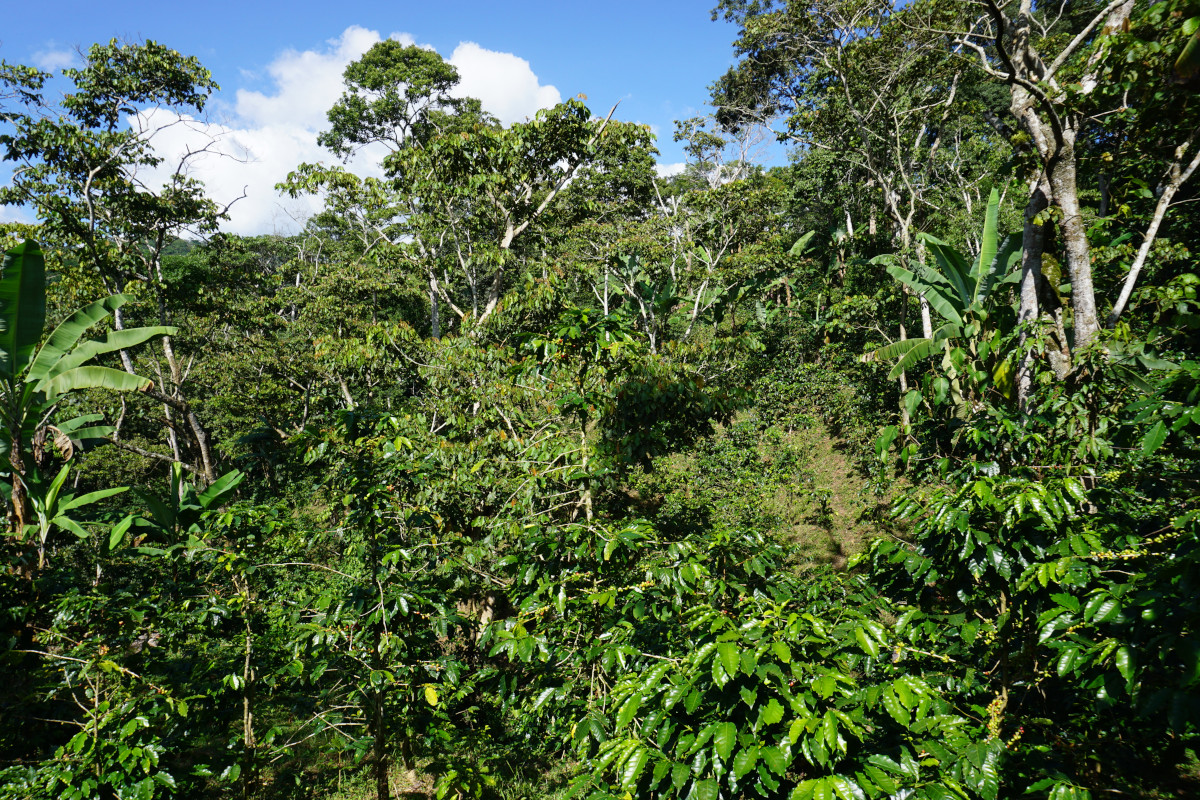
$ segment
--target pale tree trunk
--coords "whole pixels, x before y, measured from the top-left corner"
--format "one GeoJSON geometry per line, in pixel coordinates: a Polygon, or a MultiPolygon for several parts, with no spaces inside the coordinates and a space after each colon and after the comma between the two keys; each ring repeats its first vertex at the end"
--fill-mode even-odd
{"type": "MultiPolygon", "coordinates": [[[[905,371],[899,374],[901,429],[907,436],[910,430],[910,420],[904,398],[908,391],[907,377],[905,371]]],[[[909,290],[906,286],[902,286],[902,291],[899,329],[899,342],[907,341],[906,321],[909,290]]]]}
{"type": "Polygon", "coordinates": [[[431,337],[436,340],[440,338],[440,326],[438,294],[436,277],[432,271],[429,272],[429,290],[431,313],[431,337]]]}
{"type": "Polygon", "coordinates": [[[1020,300],[1018,312],[1018,323],[1020,327],[1020,357],[1016,378],[1019,406],[1024,411],[1028,411],[1028,403],[1032,390],[1032,367],[1030,353],[1025,349],[1030,329],[1039,319],[1038,283],[1041,279],[1042,259],[1044,247],[1044,226],[1037,218],[1048,206],[1047,187],[1043,176],[1033,182],[1025,212],[1022,246],[1021,267],[1020,300]]]}
{"type": "Polygon", "coordinates": [[[586,519],[590,525],[593,519],[593,492],[590,478],[586,475],[589,465],[589,456],[586,432],[586,420],[581,427],[581,468],[585,476],[583,479],[584,483],[581,492],[581,499],[584,509],[586,519]]]}
{"type": "Polygon", "coordinates": [[[1066,264],[1072,285],[1072,307],[1074,326],[1073,350],[1078,350],[1087,346],[1100,329],[1092,277],[1090,250],[1077,191],[1077,167],[1074,150],[1076,131],[1070,126],[1064,125],[1050,174],[1050,183],[1055,201],[1062,212],[1059,231],[1066,258],[1066,264]]]}
{"type": "MultiPolygon", "coordinates": [[[[924,338],[929,339],[933,339],[933,328],[929,303],[925,295],[921,294],[919,297],[920,311],[922,324],[922,330],[924,338]]],[[[918,262],[923,268],[926,263],[926,249],[923,242],[918,239],[916,247],[918,262]]]]}
{"type": "MultiPolygon", "coordinates": [[[[144,392],[163,404],[165,421],[173,459],[199,475],[206,485],[216,480],[216,462],[208,433],[186,400],[183,391],[184,375],[174,351],[171,336],[162,336],[161,340],[170,380],[163,380],[160,373],[161,388],[152,386],[144,392]],[[184,430],[199,456],[199,465],[190,465],[183,461],[176,437],[178,428],[184,430]],[[176,422],[177,417],[182,419],[181,423],[176,422]]],[[[130,374],[136,374],[134,364],[127,351],[121,350],[119,354],[123,369],[130,374]]],[[[118,307],[113,316],[113,327],[117,330],[125,330],[124,310],[118,307]]],[[[158,300],[160,324],[167,325],[165,302],[160,293],[158,300]]]]}
{"type": "Polygon", "coordinates": [[[1200,165],[1200,149],[1195,154],[1185,168],[1182,163],[1189,148],[1194,144],[1200,130],[1197,130],[1182,144],[1175,151],[1174,158],[1160,187],[1161,192],[1150,224],[1147,229],[1142,243],[1126,277],[1119,296],[1106,322],[1109,327],[1115,325],[1126,307],[1141,271],[1144,266],[1161,224],[1172,201],[1182,184],[1188,180],[1200,165]]]}
{"type": "MultiPolygon", "coordinates": [[[[910,419],[904,399],[908,391],[908,386],[905,372],[901,372],[899,376],[900,394],[900,404],[901,426],[902,431],[907,434],[910,428],[910,419]]],[[[902,322],[899,327],[899,341],[905,341],[907,337],[905,326],[902,322]]]]}
{"type": "MultiPolygon", "coordinates": [[[[1056,74],[1084,46],[1089,43],[1098,26],[1104,24],[1099,36],[1121,29],[1128,20],[1133,8],[1133,0],[1112,0],[1058,53],[1053,62],[1047,65],[1033,43],[1033,0],[1021,0],[1015,19],[1010,19],[995,0],[986,0],[990,17],[996,28],[996,52],[1004,71],[991,67],[987,52],[976,42],[959,38],[958,43],[975,50],[986,73],[1009,84],[1011,93],[1010,111],[1029,135],[1043,165],[1043,176],[1049,184],[1048,202],[1062,210],[1062,219],[1059,228],[1072,289],[1072,308],[1074,323],[1074,349],[1084,347],[1092,341],[1099,330],[1088,241],[1078,195],[1075,141],[1081,122],[1077,114],[1062,104],[1056,74]]],[[[1095,88],[1100,52],[1097,48],[1089,60],[1079,83],[1084,94],[1095,88]]],[[[1044,183],[1040,178],[1032,191],[1046,193],[1044,183]]]]}

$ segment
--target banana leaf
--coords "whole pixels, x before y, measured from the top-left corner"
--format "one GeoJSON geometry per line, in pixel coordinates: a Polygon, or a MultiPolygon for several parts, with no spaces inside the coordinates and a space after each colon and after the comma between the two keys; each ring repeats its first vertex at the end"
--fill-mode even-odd
{"type": "Polygon", "coordinates": [[[924,359],[930,356],[943,345],[939,339],[918,339],[909,341],[914,341],[918,344],[910,349],[893,367],[888,376],[889,380],[899,379],[900,375],[910,369],[924,359]]]}
{"type": "Polygon", "coordinates": [[[915,292],[924,297],[932,308],[945,319],[960,326],[964,323],[962,314],[966,307],[958,303],[949,285],[943,288],[922,279],[900,266],[892,266],[887,269],[888,274],[898,281],[910,287],[915,292]]]}
{"type": "Polygon", "coordinates": [[[45,273],[44,258],[36,241],[28,240],[6,252],[3,264],[3,277],[0,281],[0,317],[3,321],[0,331],[0,352],[5,357],[0,367],[0,373],[10,377],[19,375],[29,363],[41,338],[45,322],[45,273]]]}
{"type": "Polygon", "coordinates": [[[795,256],[801,256],[808,250],[810,241],[816,231],[809,231],[799,238],[791,247],[788,252],[788,255],[795,256]]]}
{"type": "Polygon", "coordinates": [[[50,520],[50,524],[62,528],[71,532],[77,537],[81,539],[89,538],[90,534],[75,521],[60,515],[50,520]]]}
{"type": "Polygon", "coordinates": [[[997,286],[1020,281],[1020,272],[1013,269],[1020,260],[1021,248],[1021,236],[1017,234],[1011,234],[1006,236],[992,261],[990,269],[982,275],[977,287],[976,303],[982,306],[997,286]]]}
{"type": "Polygon", "coordinates": [[[901,373],[933,353],[939,344],[938,340],[923,338],[913,338],[892,343],[869,353],[864,354],[862,360],[868,362],[877,360],[886,361],[898,359],[888,376],[889,380],[898,378],[901,373]]]}
{"type": "Polygon", "coordinates": [[[950,283],[959,300],[959,306],[964,309],[973,303],[975,286],[971,267],[966,261],[965,257],[949,244],[929,234],[922,233],[918,235],[937,260],[941,275],[950,283]]]}
{"type": "Polygon", "coordinates": [[[233,492],[246,477],[244,473],[234,470],[218,478],[198,496],[199,503],[206,509],[221,505],[233,492]]]}
{"type": "Polygon", "coordinates": [[[1200,30],[1195,30],[1175,62],[1173,68],[1176,81],[1182,83],[1188,82],[1200,74],[1200,30]]]}
{"type": "Polygon", "coordinates": [[[114,295],[92,303],[77,311],[57,326],[40,350],[36,359],[30,369],[28,379],[36,381],[46,377],[53,366],[70,352],[80,338],[89,328],[110,315],[132,298],[126,295],[114,295]]]}
{"type": "Polygon", "coordinates": [[[119,494],[127,491],[129,487],[117,487],[94,491],[75,497],[66,497],[60,504],[58,509],[59,515],[72,509],[93,503],[99,500],[119,494]]]}
{"type": "Polygon", "coordinates": [[[998,248],[998,236],[997,232],[999,203],[999,196],[997,191],[994,187],[990,192],[980,244],[980,252],[972,273],[975,279],[969,302],[974,303],[979,299],[985,284],[985,276],[993,272],[998,248]]]}
{"type": "Polygon", "coordinates": [[[157,336],[172,335],[177,332],[176,328],[168,326],[143,327],[109,332],[104,339],[94,339],[81,343],[49,367],[45,378],[52,378],[68,370],[82,365],[99,355],[133,347],[157,336]]]}
{"type": "Polygon", "coordinates": [[[150,379],[130,374],[113,368],[97,366],[81,366],[59,374],[42,384],[40,388],[45,392],[48,403],[71,391],[83,389],[100,388],[122,391],[143,391],[154,384],[150,379]]]}

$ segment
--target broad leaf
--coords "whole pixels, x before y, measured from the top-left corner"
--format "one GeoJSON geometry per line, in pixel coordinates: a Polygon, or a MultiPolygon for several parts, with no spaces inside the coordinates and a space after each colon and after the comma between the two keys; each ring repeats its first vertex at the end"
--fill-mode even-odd
{"type": "MultiPolygon", "coordinates": [[[[51,378],[68,370],[84,364],[96,356],[123,349],[131,348],[157,336],[173,335],[178,329],[168,326],[136,328],[109,332],[104,339],[90,340],[80,344],[55,363],[49,366],[46,377],[51,378]]],[[[39,353],[39,363],[41,358],[39,353]]]]}
{"type": "Polygon", "coordinates": [[[893,367],[888,376],[890,380],[897,379],[903,373],[930,355],[941,346],[941,342],[936,338],[931,340],[925,339],[918,340],[918,345],[909,350],[893,367]]]}
{"type": "Polygon", "coordinates": [[[45,320],[45,273],[44,258],[36,241],[28,240],[6,252],[3,264],[3,276],[0,280],[0,356],[5,360],[0,366],[0,372],[12,376],[19,375],[30,361],[43,332],[45,320]]]}
{"type": "Polygon", "coordinates": [[[62,373],[44,383],[41,387],[48,399],[53,400],[71,391],[95,388],[111,389],[117,391],[143,391],[154,384],[150,379],[134,375],[113,368],[96,366],[80,366],[62,373]]]}
{"type": "Polygon", "coordinates": [[[58,422],[56,426],[61,432],[70,435],[74,435],[80,430],[86,430],[89,423],[100,422],[103,418],[103,414],[94,414],[83,415],[64,421],[58,422]]]}
{"type": "Polygon", "coordinates": [[[130,487],[118,487],[93,491],[70,499],[62,503],[59,508],[60,513],[76,508],[93,503],[99,500],[125,492],[130,487]]]}
{"type": "Polygon", "coordinates": [[[642,692],[638,691],[630,695],[624,702],[619,710],[616,723],[618,729],[628,725],[636,714],[640,707],[643,700],[642,692]]]}
{"type": "Polygon", "coordinates": [[[51,520],[51,524],[55,525],[74,534],[77,538],[86,539],[90,536],[89,532],[75,521],[69,518],[60,515],[51,520]]]}
{"type": "Polygon", "coordinates": [[[735,724],[731,722],[723,722],[716,725],[712,738],[715,752],[722,761],[727,761],[736,741],[737,732],[737,728],[735,724]]]}
{"type": "Polygon", "coordinates": [[[75,312],[56,327],[42,347],[29,372],[29,379],[37,381],[47,376],[51,367],[68,354],[87,330],[100,321],[109,316],[132,298],[126,295],[113,295],[93,303],[75,312]]]}
{"type": "Polygon", "coordinates": [[[1164,421],[1159,420],[1147,433],[1144,437],[1142,443],[1142,450],[1143,454],[1148,455],[1152,454],[1160,448],[1167,438],[1167,429],[1164,421]]]}
{"type": "Polygon", "coordinates": [[[957,297],[959,308],[964,309],[973,302],[975,286],[971,276],[971,268],[962,254],[948,244],[928,234],[919,234],[921,239],[936,259],[941,273],[952,286],[957,297]]]}
{"type": "Polygon", "coordinates": [[[990,266],[981,276],[977,284],[975,300],[976,304],[983,306],[994,290],[996,286],[1019,281],[1020,277],[1020,271],[1014,271],[1014,267],[1020,260],[1021,254],[1022,236],[1015,234],[1006,236],[990,266]]]}
{"type": "Polygon", "coordinates": [[[873,351],[867,353],[862,356],[863,362],[880,361],[889,361],[901,357],[906,354],[918,344],[928,340],[920,339],[905,339],[890,344],[873,351]]]}
{"type": "Polygon", "coordinates": [[[135,519],[134,515],[127,515],[111,529],[109,541],[109,550],[115,549],[121,542],[135,519]]]}
{"type": "Polygon", "coordinates": [[[959,325],[963,324],[963,314],[969,304],[956,297],[957,288],[952,286],[940,286],[929,280],[924,280],[903,267],[893,266],[887,269],[888,274],[898,281],[908,286],[919,295],[924,296],[932,309],[938,313],[942,318],[959,325]]]}
{"type": "Polygon", "coordinates": [[[980,252],[973,273],[975,279],[971,294],[970,302],[974,303],[980,298],[985,276],[989,274],[994,270],[998,246],[998,236],[997,231],[999,203],[999,196],[997,191],[994,187],[990,192],[980,244],[980,252]]]}
{"type": "Polygon", "coordinates": [[[810,241],[816,231],[810,231],[799,238],[792,246],[787,253],[793,256],[801,256],[807,251],[810,241]]]}
{"type": "Polygon", "coordinates": [[[242,482],[246,477],[244,473],[234,470],[218,478],[197,497],[199,503],[206,509],[220,506],[242,482]]]}

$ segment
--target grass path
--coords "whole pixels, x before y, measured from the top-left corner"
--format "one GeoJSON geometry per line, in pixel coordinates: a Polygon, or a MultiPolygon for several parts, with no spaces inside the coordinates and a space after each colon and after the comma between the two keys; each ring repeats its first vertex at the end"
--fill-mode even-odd
{"type": "Polygon", "coordinates": [[[806,455],[806,473],[795,495],[803,504],[801,513],[791,515],[795,522],[781,532],[785,539],[793,543],[801,557],[808,560],[831,563],[835,568],[844,566],[848,558],[863,549],[878,530],[872,519],[877,519],[886,509],[888,498],[875,496],[869,488],[867,479],[858,472],[852,458],[844,450],[844,443],[830,435],[823,425],[817,425],[789,434],[806,455]]]}

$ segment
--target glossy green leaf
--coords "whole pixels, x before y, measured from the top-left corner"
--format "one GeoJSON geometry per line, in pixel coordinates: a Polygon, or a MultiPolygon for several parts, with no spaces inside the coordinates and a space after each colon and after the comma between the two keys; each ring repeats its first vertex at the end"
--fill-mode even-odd
{"type": "Polygon", "coordinates": [[[625,761],[621,768],[620,781],[623,788],[630,790],[636,788],[639,779],[649,760],[650,754],[649,750],[638,746],[634,751],[625,761]]]}
{"type": "Polygon", "coordinates": [[[1142,451],[1144,455],[1150,455],[1159,449],[1165,441],[1167,437],[1167,426],[1163,420],[1159,420],[1144,436],[1142,442],[1142,451]]]}
{"type": "Polygon", "coordinates": [[[736,644],[732,642],[723,642],[718,644],[717,649],[719,659],[727,675],[732,677],[737,675],[740,662],[740,655],[739,650],[736,644]]]}
{"type": "Polygon", "coordinates": [[[736,742],[737,732],[737,728],[734,723],[726,721],[716,725],[712,736],[714,751],[723,761],[727,761],[736,742]]]}
{"type": "Polygon", "coordinates": [[[1118,670],[1122,676],[1128,681],[1132,681],[1134,673],[1134,657],[1133,652],[1128,646],[1122,646],[1117,649],[1114,660],[1118,670]]]}
{"type": "Polygon", "coordinates": [[[878,641],[868,633],[864,627],[860,626],[855,628],[854,635],[856,640],[864,651],[873,658],[878,658],[880,651],[880,646],[878,641]]]}
{"type": "Polygon", "coordinates": [[[836,775],[827,779],[832,787],[837,797],[841,800],[867,800],[866,794],[862,790],[855,782],[843,776],[836,775]]]}
{"type": "Polygon", "coordinates": [[[616,723],[618,729],[622,728],[629,724],[640,708],[643,701],[643,694],[639,691],[634,691],[622,704],[618,713],[616,723]]]}
{"type": "Polygon", "coordinates": [[[772,746],[761,747],[760,756],[768,768],[776,775],[781,777],[785,775],[789,766],[789,761],[783,750],[780,747],[772,746]]]}
{"type": "Polygon", "coordinates": [[[5,252],[3,264],[3,274],[0,283],[0,372],[12,376],[19,375],[27,367],[42,336],[45,320],[45,269],[44,258],[37,241],[28,240],[5,252]]]}
{"type": "Polygon", "coordinates": [[[689,800],[717,800],[719,793],[719,788],[716,780],[706,780],[696,781],[689,796],[689,800]]]}
{"type": "Polygon", "coordinates": [[[761,711],[760,718],[763,725],[773,725],[779,722],[783,719],[785,712],[784,706],[775,698],[771,698],[761,711]]]}
{"type": "Polygon", "coordinates": [[[733,760],[732,767],[735,777],[739,780],[752,770],[758,762],[759,750],[756,746],[740,750],[733,760]]]}

